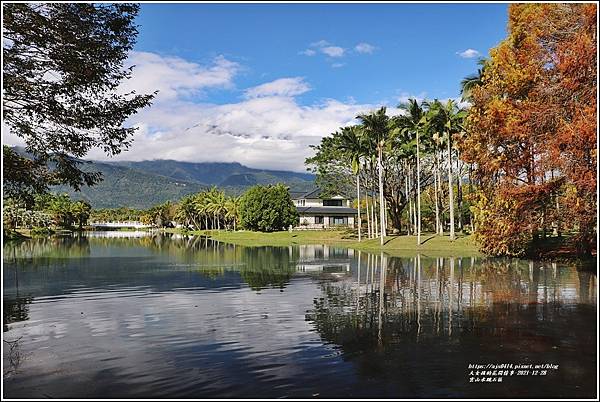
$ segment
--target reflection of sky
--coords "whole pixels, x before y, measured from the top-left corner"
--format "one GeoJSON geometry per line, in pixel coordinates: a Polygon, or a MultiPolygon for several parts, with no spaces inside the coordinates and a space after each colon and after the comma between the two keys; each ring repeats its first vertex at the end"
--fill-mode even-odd
{"type": "Polygon", "coordinates": [[[86,291],[81,297],[75,292],[66,298],[41,299],[32,305],[29,321],[11,324],[6,337],[12,339],[22,338],[30,358],[22,368],[25,375],[24,384],[53,378],[57,383],[69,381],[69,376],[79,376],[81,372],[92,374],[110,370],[143,389],[154,392],[175,392],[185,381],[211,383],[211,387],[226,387],[233,370],[237,370],[247,378],[253,376],[269,383],[285,382],[286,378],[310,374],[306,362],[311,353],[323,357],[333,353],[330,349],[322,346],[319,336],[305,319],[305,311],[311,308],[312,300],[320,295],[319,288],[306,278],[293,281],[283,293],[274,288],[257,292],[244,288],[226,292],[181,291],[149,292],[147,288],[95,292],[86,291]],[[182,381],[164,385],[154,385],[155,380],[181,376],[184,370],[182,381]],[[202,375],[198,378],[187,378],[186,372],[192,370],[202,375]],[[148,378],[133,379],[128,377],[141,377],[143,371],[148,378]]]}
{"type": "MultiPolygon", "coordinates": [[[[7,324],[4,340],[19,339],[26,357],[18,374],[11,376],[5,386],[11,396],[91,396],[96,397],[127,396],[148,397],[160,395],[201,397],[212,395],[237,397],[326,396],[369,396],[369,370],[356,371],[362,355],[341,353],[345,345],[325,342],[325,334],[316,331],[315,302],[324,301],[333,322],[369,306],[367,294],[379,290],[382,261],[362,253],[360,262],[355,254],[319,247],[285,248],[275,261],[267,259],[261,266],[261,254],[243,252],[245,248],[219,245],[191,250],[187,248],[172,248],[172,243],[155,241],[160,247],[137,242],[130,247],[121,239],[89,239],[87,256],[70,257],[66,255],[20,264],[5,259],[4,281],[5,303],[15,296],[18,288],[19,297],[33,296],[27,320],[7,324]],[[283,289],[266,285],[259,291],[251,290],[241,274],[248,266],[246,258],[252,258],[253,269],[268,273],[287,266],[316,268],[295,273],[283,289]],[[219,267],[219,260],[221,269],[211,276],[202,271],[207,267],[219,267]]],[[[512,261],[508,264],[497,260],[455,259],[452,266],[449,260],[422,257],[420,272],[412,259],[383,259],[388,268],[385,279],[387,320],[413,313],[418,296],[420,313],[431,318],[435,309],[452,310],[483,307],[487,312],[496,302],[526,304],[533,302],[566,305],[589,304],[595,309],[596,275],[586,276],[565,265],[546,270],[543,264],[512,261]],[[582,297],[582,286],[587,287],[585,301],[582,297]]],[[[401,384],[385,380],[381,395],[386,395],[401,384]]],[[[440,339],[442,347],[459,349],[446,338],[440,339]]],[[[425,370],[427,362],[416,356],[425,370]]],[[[572,308],[559,314],[575,314],[572,308]]],[[[365,345],[361,353],[372,353],[365,345]]],[[[544,323],[532,320],[528,325],[544,323]]],[[[453,325],[460,325],[457,315],[453,325]]]]}

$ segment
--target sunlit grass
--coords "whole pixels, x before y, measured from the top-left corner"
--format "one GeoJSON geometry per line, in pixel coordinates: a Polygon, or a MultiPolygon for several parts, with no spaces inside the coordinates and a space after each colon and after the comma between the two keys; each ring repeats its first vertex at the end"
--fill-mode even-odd
{"type": "Polygon", "coordinates": [[[417,245],[417,236],[389,236],[385,238],[384,246],[380,247],[380,238],[368,239],[364,237],[359,243],[356,234],[347,230],[318,230],[284,231],[268,233],[245,231],[232,232],[231,231],[196,231],[191,233],[206,235],[216,240],[247,246],[285,246],[297,244],[337,244],[352,248],[371,252],[384,251],[389,254],[397,255],[406,254],[413,254],[417,252],[434,255],[466,255],[473,256],[481,254],[471,236],[458,235],[455,241],[451,241],[449,236],[440,236],[433,234],[425,234],[421,236],[421,245],[417,245]]]}

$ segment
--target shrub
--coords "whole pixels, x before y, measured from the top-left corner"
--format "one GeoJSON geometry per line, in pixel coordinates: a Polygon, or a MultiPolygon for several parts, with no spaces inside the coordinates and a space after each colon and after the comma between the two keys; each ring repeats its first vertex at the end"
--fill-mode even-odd
{"type": "Polygon", "coordinates": [[[240,222],[245,229],[267,232],[287,229],[290,225],[295,226],[298,222],[298,213],[285,186],[279,184],[275,185],[264,186],[258,185],[251,188],[243,195],[240,201],[240,222]]]}

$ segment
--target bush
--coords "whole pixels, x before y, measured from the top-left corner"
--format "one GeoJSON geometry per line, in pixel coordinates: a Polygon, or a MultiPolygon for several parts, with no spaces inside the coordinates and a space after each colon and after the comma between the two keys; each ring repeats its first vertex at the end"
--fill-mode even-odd
{"type": "Polygon", "coordinates": [[[258,185],[251,188],[243,195],[240,201],[240,222],[245,229],[266,232],[270,232],[285,229],[291,225],[294,226],[298,224],[298,213],[285,186],[280,184],[265,186],[258,185]]]}

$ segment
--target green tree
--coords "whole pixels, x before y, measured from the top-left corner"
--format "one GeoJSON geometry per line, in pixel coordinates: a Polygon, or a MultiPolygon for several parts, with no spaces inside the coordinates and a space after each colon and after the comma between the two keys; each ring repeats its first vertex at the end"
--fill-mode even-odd
{"type": "Polygon", "coordinates": [[[239,206],[241,197],[231,197],[226,200],[225,206],[226,210],[225,218],[230,220],[233,224],[233,230],[236,231],[237,229],[237,223],[239,219],[239,206]]]}
{"type": "Polygon", "coordinates": [[[269,232],[286,229],[288,226],[298,224],[298,212],[292,201],[287,188],[281,184],[276,185],[262,186],[260,185],[252,187],[241,197],[239,206],[240,222],[245,229],[269,232]]]}
{"type": "Polygon", "coordinates": [[[463,131],[463,125],[466,114],[466,110],[461,108],[452,100],[448,100],[445,105],[438,101],[434,101],[430,106],[433,115],[432,119],[436,120],[438,125],[443,127],[444,133],[443,138],[447,148],[448,181],[450,222],[449,227],[451,240],[455,240],[454,201],[453,180],[452,165],[453,137],[463,131]]]}
{"type": "Polygon", "coordinates": [[[76,221],[80,230],[82,229],[83,225],[87,224],[89,218],[92,210],[91,206],[88,202],[81,200],[74,202],[71,206],[71,212],[75,221],[76,221]]]}
{"type": "Polygon", "coordinates": [[[361,121],[365,134],[376,144],[379,195],[380,221],[380,244],[383,246],[385,234],[385,204],[383,182],[383,168],[382,161],[384,148],[390,140],[390,131],[389,118],[386,114],[386,108],[384,106],[375,112],[368,114],[362,114],[356,117],[361,121]]]}
{"type": "Polygon", "coordinates": [[[190,195],[190,196],[183,197],[179,203],[175,216],[175,219],[185,226],[186,228],[191,225],[198,229],[198,214],[195,207],[194,200],[194,196],[190,195]]]}
{"type": "Polygon", "coordinates": [[[73,223],[72,202],[67,194],[59,194],[51,197],[47,205],[47,210],[53,218],[55,225],[64,228],[71,228],[73,223]]]}
{"type": "Polygon", "coordinates": [[[3,193],[4,199],[9,198],[18,199],[30,207],[33,205],[36,194],[45,193],[48,189],[48,185],[53,182],[53,178],[45,163],[39,161],[35,161],[20,155],[8,146],[3,145],[3,193]]]}
{"type": "Polygon", "coordinates": [[[132,68],[124,68],[124,62],[134,45],[138,31],[134,21],[140,5],[122,3],[116,4],[69,3],[13,3],[3,6],[3,103],[4,121],[12,133],[24,141],[34,161],[4,164],[4,184],[13,190],[21,189],[25,194],[44,190],[44,185],[59,183],[66,184],[77,190],[84,185],[92,185],[101,179],[99,172],[85,172],[80,169],[81,159],[93,148],[100,148],[109,155],[115,155],[129,146],[135,128],[123,125],[126,119],[140,109],[149,105],[154,94],[118,93],[119,84],[130,77],[132,68]],[[52,183],[42,167],[47,165],[52,169],[52,183]]]}
{"type": "Polygon", "coordinates": [[[361,126],[349,126],[341,129],[341,132],[339,144],[341,150],[345,152],[350,157],[352,170],[353,173],[356,177],[356,182],[358,217],[358,241],[361,242],[361,228],[362,222],[361,222],[360,199],[360,181],[361,159],[367,151],[364,145],[362,135],[361,126]]]}
{"type": "Polygon", "coordinates": [[[473,91],[474,89],[483,85],[483,78],[489,62],[488,59],[483,58],[478,61],[478,65],[481,66],[476,73],[465,77],[460,83],[461,89],[461,96],[463,100],[468,101],[473,101],[473,91]]]}
{"type": "Polygon", "coordinates": [[[425,115],[423,108],[416,99],[409,99],[407,103],[401,103],[398,107],[405,113],[398,118],[402,132],[409,134],[404,136],[410,138],[415,138],[417,183],[417,244],[421,245],[421,161],[420,150],[421,146],[419,141],[421,133],[424,131],[425,115]]]}

